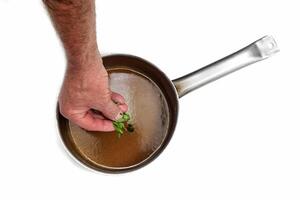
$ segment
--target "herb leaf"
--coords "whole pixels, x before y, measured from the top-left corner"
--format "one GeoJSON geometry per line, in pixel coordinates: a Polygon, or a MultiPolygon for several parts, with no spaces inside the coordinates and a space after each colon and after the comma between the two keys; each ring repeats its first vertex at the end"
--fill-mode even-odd
{"type": "Polygon", "coordinates": [[[129,132],[133,132],[134,130],[133,125],[128,123],[127,123],[130,119],[130,115],[127,113],[123,113],[121,118],[115,121],[113,121],[113,125],[119,139],[123,134],[125,130],[129,132]]]}

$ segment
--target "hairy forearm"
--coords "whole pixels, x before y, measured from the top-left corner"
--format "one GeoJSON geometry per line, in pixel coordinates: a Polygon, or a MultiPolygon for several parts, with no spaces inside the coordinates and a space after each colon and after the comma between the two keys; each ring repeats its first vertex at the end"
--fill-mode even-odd
{"type": "Polygon", "coordinates": [[[77,64],[78,63],[84,63],[88,60],[93,59],[93,57],[97,57],[99,53],[96,40],[95,15],[95,0],[43,0],[44,3],[50,15],[55,28],[64,46],[68,62],[77,64]]]}

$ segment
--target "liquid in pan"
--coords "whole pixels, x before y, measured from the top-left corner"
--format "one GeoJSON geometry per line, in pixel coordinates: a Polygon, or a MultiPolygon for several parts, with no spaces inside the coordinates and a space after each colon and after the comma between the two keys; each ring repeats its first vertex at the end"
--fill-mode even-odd
{"type": "Polygon", "coordinates": [[[128,113],[130,113],[131,118],[130,122],[134,125],[134,132],[130,133],[124,133],[119,139],[115,132],[108,133],[106,132],[92,132],[86,131],[74,124],[70,122],[70,136],[79,152],[82,156],[99,166],[117,168],[121,168],[131,166],[138,164],[149,157],[159,148],[167,134],[169,123],[169,111],[167,102],[160,88],[152,81],[138,72],[131,70],[121,66],[120,67],[114,68],[108,71],[109,73],[111,90],[124,96],[128,105],[128,113]]]}

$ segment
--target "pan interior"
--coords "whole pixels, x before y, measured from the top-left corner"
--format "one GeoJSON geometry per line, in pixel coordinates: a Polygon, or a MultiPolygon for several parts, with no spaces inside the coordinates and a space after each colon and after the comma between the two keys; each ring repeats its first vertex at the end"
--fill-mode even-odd
{"type": "Polygon", "coordinates": [[[150,79],[138,71],[125,66],[115,66],[112,68],[108,69],[110,80],[110,84],[112,91],[119,93],[124,96],[129,107],[128,111],[132,117],[131,122],[134,127],[134,133],[125,132],[119,139],[115,132],[90,132],[82,129],[69,121],[69,138],[76,148],[80,156],[97,166],[104,168],[120,169],[136,165],[140,163],[153,155],[162,144],[168,132],[170,119],[168,103],[160,87],[150,79]]]}

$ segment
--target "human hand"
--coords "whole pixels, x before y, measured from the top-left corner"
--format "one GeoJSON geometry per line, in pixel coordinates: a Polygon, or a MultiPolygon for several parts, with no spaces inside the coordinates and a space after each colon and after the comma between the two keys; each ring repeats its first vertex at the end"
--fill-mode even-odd
{"type": "Polygon", "coordinates": [[[72,122],[89,131],[113,131],[114,128],[111,120],[116,120],[121,117],[121,113],[127,111],[128,107],[125,102],[124,97],[117,93],[111,91],[109,88],[108,74],[104,67],[100,56],[91,62],[85,63],[84,66],[79,65],[69,64],[65,76],[59,97],[59,106],[61,114],[72,122]],[[95,110],[99,112],[94,112],[95,110]]]}

